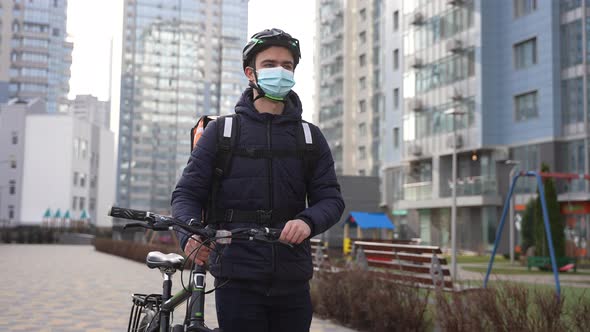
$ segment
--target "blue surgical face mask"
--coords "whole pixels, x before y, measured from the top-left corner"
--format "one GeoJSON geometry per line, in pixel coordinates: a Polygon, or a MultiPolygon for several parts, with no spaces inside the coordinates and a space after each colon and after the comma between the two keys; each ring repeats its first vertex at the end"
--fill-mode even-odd
{"type": "Polygon", "coordinates": [[[257,83],[260,88],[264,91],[266,97],[275,100],[283,100],[285,96],[289,93],[295,84],[294,77],[294,73],[279,66],[280,67],[264,68],[257,71],[258,80],[257,83]]]}

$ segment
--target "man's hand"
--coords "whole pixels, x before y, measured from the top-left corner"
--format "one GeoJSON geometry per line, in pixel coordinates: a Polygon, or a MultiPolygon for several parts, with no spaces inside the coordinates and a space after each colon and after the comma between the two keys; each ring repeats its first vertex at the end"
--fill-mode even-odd
{"type": "Polygon", "coordinates": [[[201,239],[195,235],[190,237],[184,249],[184,253],[185,253],[188,259],[192,259],[198,265],[202,266],[208,259],[209,254],[211,249],[206,245],[202,245],[201,239]],[[198,247],[198,251],[196,250],[198,247]]]}
{"type": "Polygon", "coordinates": [[[299,244],[308,237],[310,236],[311,232],[309,225],[300,219],[296,219],[288,221],[282,231],[280,236],[280,240],[285,241],[289,243],[295,244],[299,244]]]}

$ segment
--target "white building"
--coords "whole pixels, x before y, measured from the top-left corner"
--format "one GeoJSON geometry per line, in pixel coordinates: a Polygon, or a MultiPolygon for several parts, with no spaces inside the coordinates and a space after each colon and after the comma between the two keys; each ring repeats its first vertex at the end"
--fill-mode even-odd
{"type": "MultiPolygon", "coordinates": [[[[60,221],[67,215],[73,220],[86,220],[99,227],[109,227],[113,224],[107,214],[108,207],[113,204],[115,196],[115,156],[114,135],[104,123],[95,123],[88,121],[91,116],[78,116],[74,112],[46,114],[44,102],[37,100],[26,102],[13,100],[0,107],[0,224],[12,226],[41,224],[47,211],[50,210],[50,219],[60,221]]],[[[90,113],[94,108],[88,107],[90,113]]]]}

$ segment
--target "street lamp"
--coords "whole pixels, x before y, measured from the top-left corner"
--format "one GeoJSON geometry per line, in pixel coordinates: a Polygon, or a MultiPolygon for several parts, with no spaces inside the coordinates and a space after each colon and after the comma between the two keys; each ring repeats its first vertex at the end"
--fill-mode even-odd
{"type": "Polygon", "coordinates": [[[451,262],[452,270],[451,275],[454,282],[457,278],[457,243],[456,239],[457,235],[456,225],[457,203],[456,191],[457,183],[457,144],[456,121],[456,117],[465,114],[466,112],[457,108],[452,108],[443,112],[444,114],[453,116],[452,126],[453,136],[452,169],[452,197],[451,220],[451,262]]]}
{"type": "MultiPolygon", "coordinates": [[[[515,245],[514,222],[514,193],[510,199],[509,222],[510,226],[509,227],[509,242],[510,260],[511,264],[514,264],[514,249],[515,245]]],[[[516,160],[509,160],[505,161],[505,165],[510,165],[512,166],[509,173],[508,190],[507,194],[509,193],[512,180],[517,169],[521,162],[516,160]]]]}

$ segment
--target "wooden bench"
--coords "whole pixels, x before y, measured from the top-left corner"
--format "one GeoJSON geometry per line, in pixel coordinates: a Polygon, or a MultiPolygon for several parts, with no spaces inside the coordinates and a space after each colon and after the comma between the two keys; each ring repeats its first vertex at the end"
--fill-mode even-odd
{"type": "Polygon", "coordinates": [[[405,283],[421,287],[448,290],[453,290],[453,285],[446,259],[442,257],[442,252],[439,247],[431,246],[396,244],[362,241],[353,241],[353,255],[356,265],[364,269],[372,271],[387,279],[397,282],[405,283]]]}
{"type": "Polygon", "coordinates": [[[329,259],[327,243],[320,240],[320,239],[313,238],[310,239],[312,259],[313,261],[314,271],[331,271],[331,264],[329,259]]]}

